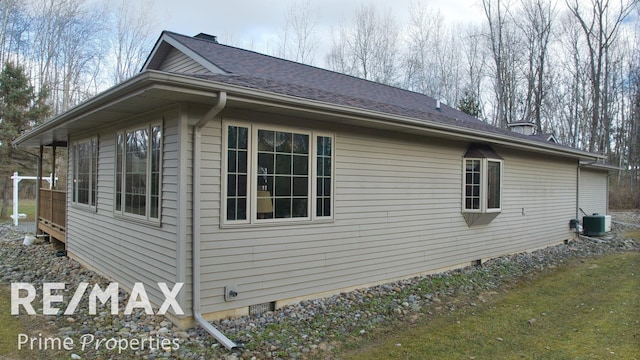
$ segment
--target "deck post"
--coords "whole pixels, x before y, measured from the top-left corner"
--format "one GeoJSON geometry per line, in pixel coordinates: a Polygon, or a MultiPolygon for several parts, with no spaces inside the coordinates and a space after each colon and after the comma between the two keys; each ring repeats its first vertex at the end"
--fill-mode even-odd
{"type": "Polygon", "coordinates": [[[52,164],[51,175],[50,188],[52,189],[56,189],[56,147],[55,142],[52,147],[53,151],[52,158],[52,164]]]}
{"type": "Polygon", "coordinates": [[[14,172],[13,177],[12,175],[13,183],[13,222],[14,226],[18,226],[18,195],[19,179],[18,172],[14,172]]]}
{"type": "Polygon", "coordinates": [[[39,150],[39,155],[37,159],[37,170],[36,177],[37,175],[36,184],[36,197],[35,220],[35,234],[38,235],[39,230],[38,223],[39,225],[40,207],[40,193],[42,177],[42,167],[44,147],[43,145],[40,145],[39,150]]]}

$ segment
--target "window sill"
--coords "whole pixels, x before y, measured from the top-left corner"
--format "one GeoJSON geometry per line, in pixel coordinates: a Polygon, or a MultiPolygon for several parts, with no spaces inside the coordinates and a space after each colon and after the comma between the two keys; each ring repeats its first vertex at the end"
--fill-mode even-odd
{"type": "Polygon", "coordinates": [[[470,227],[474,226],[487,225],[497,217],[501,213],[498,211],[493,212],[484,212],[486,213],[478,212],[463,212],[462,214],[466,221],[468,226],[470,227]]]}
{"type": "Polygon", "coordinates": [[[302,226],[317,225],[330,224],[335,223],[335,218],[326,218],[328,219],[300,220],[290,220],[288,221],[284,220],[280,221],[267,221],[251,223],[246,222],[244,223],[221,223],[220,226],[221,229],[239,229],[262,228],[279,227],[302,226]]]}

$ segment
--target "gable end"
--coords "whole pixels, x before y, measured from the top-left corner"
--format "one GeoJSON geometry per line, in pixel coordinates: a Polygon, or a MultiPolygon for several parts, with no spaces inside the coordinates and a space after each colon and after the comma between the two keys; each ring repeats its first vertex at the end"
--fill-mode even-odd
{"type": "Polygon", "coordinates": [[[211,75],[213,73],[182,52],[174,48],[171,48],[166,55],[163,60],[158,66],[157,70],[168,72],[183,74],[211,75]]]}
{"type": "Polygon", "coordinates": [[[224,70],[209,61],[195,51],[164,33],[156,44],[142,68],[141,71],[148,70],[157,70],[185,74],[227,74],[224,70]]]}

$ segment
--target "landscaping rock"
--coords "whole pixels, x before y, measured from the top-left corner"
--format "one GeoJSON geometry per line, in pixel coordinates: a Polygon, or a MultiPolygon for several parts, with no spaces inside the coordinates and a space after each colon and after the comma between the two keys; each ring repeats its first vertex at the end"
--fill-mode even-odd
{"type": "MultiPolygon", "coordinates": [[[[614,223],[614,232],[598,239],[581,239],[531,252],[499,257],[479,265],[426,276],[416,277],[320,299],[308,300],[257,316],[247,316],[213,322],[214,326],[231,339],[246,346],[241,352],[233,353],[218,344],[216,340],[200,327],[186,331],[180,330],[162,315],[145,315],[143,309],[136,309],[132,315],[111,315],[107,309],[99,308],[97,315],[89,315],[88,301],[82,301],[72,317],[63,315],[64,308],[58,316],[46,316],[47,320],[54,321],[61,336],[65,334],[74,338],[91,335],[103,339],[121,339],[144,338],[176,340],[180,348],[167,350],[147,349],[119,353],[102,349],[89,348],[83,352],[76,351],[65,355],[72,358],[151,359],[280,359],[329,356],[331,351],[339,345],[334,339],[370,334],[376,327],[398,321],[414,322],[422,314],[444,309],[454,311],[460,307],[473,305],[456,304],[458,295],[469,295],[481,302],[496,294],[495,288],[525,275],[552,268],[571,259],[592,257],[618,252],[640,250],[639,241],[624,239],[619,235],[640,223],[640,215],[633,213],[624,217],[624,224],[614,223]]],[[[79,263],[65,256],[55,257],[56,249],[47,244],[23,246],[24,230],[14,229],[12,225],[2,224],[0,228],[0,280],[3,284],[31,281],[37,289],[44,282],[64,282],[75,287],[80,282],[97,283],[104,288],[109,282],[93,272],[81,268],[79,263]]],[[[129,295],[121,291],[121,312],[129,295]]],[[[536,320],[531,318],[528,323],[533,326],[536,320]]]]}

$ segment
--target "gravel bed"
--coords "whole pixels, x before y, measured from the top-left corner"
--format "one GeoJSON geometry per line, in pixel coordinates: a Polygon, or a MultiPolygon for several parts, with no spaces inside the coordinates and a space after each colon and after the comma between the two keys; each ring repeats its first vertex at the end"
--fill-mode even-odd
{"type": "MultiPolygon", "coordinates": [[[[426,276],[418,277],[345,293],[322,299],[305,301],[257,316],[248,316],[214,322],[214,326],[237,343],[244,345],[243,349],[234,353],[226,350],[200,328],[182,331],[161,315],[146,315],[139,308],[130,315],[111,315],[105,307],[98,305],[98,315],[89,315],[86,293],[74,315],[56,315],[42,316],[47,326],[59,331],[52,336],[73,338],[78,345],[82,336],[93,336],[97,339],[152,339],[156,341],[167,339],[178,346],[168,350],[149,348],[134,351],[126,350],[119,354],[117,349],[108,349],[104,346],[59,351],[74,359],[165,359],[279,359],[330,358],[333,350],[345,339],[367,335],[378,327],[402,321],[414,321],[423,314],[438,311],[452,311],[461,306],[475,306],[474,302],[463,304],[456,299],[474,299],[484,301],[482,295],[524,276],[557,266],[570,259],[595,257],[617,252],[640,251],[640,241],[624,239],[620,234],[631,229],[640,228],[640,216],[637,212],[613,216],[627,225],[614,223],[614,231],[599,239],[582,239],[528,253],[523,253],[496,258],[479,265],[426,276]]],[[[78,283],[100,284],[103,289],[109,282],[66,257],[57,257],[55,249],[40,241],[30,246],[21,245],[25,229],[14,229],[12,225],[0,224],[0,282],[5,285],[17,282],[32,282],[41,295],[41,282],[65,282],[74,288],[65,290],[65,301],[57,306],[66,306],[78,283]]],[[[130,296],[120,289],[120,314],[130,296]]],[[[41,298],[36,297],[33,308],[42,309],[41,298]]]]}

